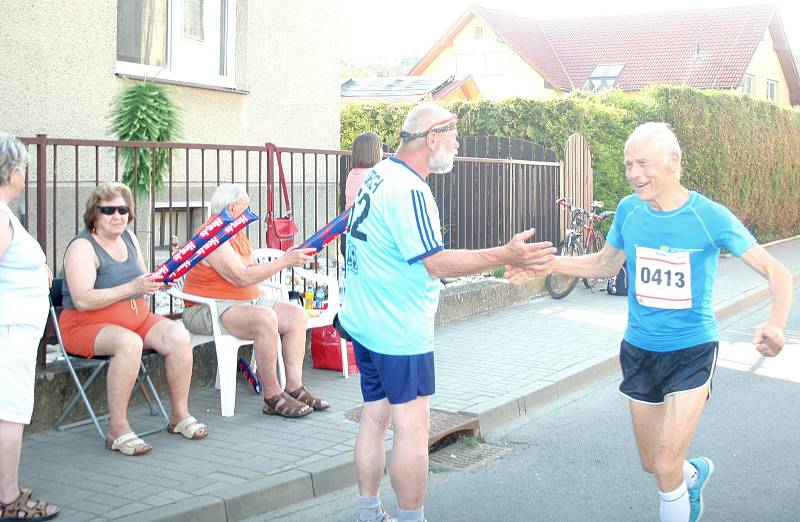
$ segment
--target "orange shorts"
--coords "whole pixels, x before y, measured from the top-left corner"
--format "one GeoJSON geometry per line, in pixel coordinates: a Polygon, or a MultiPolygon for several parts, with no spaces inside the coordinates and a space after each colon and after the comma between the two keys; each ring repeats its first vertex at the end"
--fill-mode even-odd
{"type": "Polygon", "coordinates": [[[96,337],[105,327],[114,325],[131,330],[144,340],[151,328],[167,318],[150,313],[148,303],[143,298],[133,300],[123,300],[101,309],[83,312],[73,309],[63,308],[59,318],[59,325],[66,350],[72,354],[89,358],[93,357],[96,337]]]}

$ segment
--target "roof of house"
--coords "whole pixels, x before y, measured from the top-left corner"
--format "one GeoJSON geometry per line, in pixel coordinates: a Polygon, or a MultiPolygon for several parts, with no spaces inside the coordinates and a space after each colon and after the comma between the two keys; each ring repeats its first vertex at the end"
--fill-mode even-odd
{"type": "Polygon", "coordinates": [[[469,75],[464,78],[457,80],[452,76],[444,79],[417,76],[352,78],[341,84],[341,96],[349,101],[368,102],[380,101],[385,102],[415,102],[430,94],[433,99],[443,99],[460,88],[470,84],[477,91],[473,77],[469,75]]]}
{"type": "Polygon", "coordinates": [[[753,6],[586,18],[552,21],[536,21],[481,7],[471,6],[435,45],[412,69],[410,74],[420,74],[475,16],[487,24],[555,90],[570,90],[582,87],[598,64],[625,64],[614,86],[626,90],[638,90],[650,84],[686,85],[701,88],[733,88],[737,86],[765,32],[769,30],[789,88],[792,104],[800,104],[800,78],[776,7],[771,5],[753,6]]]}

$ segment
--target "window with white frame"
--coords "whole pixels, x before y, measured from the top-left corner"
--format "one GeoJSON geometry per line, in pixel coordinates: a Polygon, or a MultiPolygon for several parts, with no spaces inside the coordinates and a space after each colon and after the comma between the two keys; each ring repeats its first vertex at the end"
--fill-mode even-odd
{"type": "Polygon", "coordinates": [[[599,90],[612,89],[624,67],[624,64],[599,64],[594,69],[584,84],[583,89],[588,90],[599,90]]]}
{"type": "Polygon", "coordinates": [[[482,39],[482,26],[476,26],[474,29],[474,38],[475,40],[479,40],[482,39]]]}
{"type": "Polygon", "coordinates": [[[775,103],[777,95],[777,82],[772,80],[767,80],[766,99],[775,103]]]}
{"type": "Polygon", "coordinates": [[[117,54],[116,73],[121,74],[231,88],[235,87],[234,71],[235,47],[235,10],[236,0],[117,0],[117,54]]]}
{"type": "Polygon", "coordinates": [[[740,82],[740,89],[743,94],[751,95],[752,97],[753,92],[752,88],[753,80],[753,76],[748,74],[744,74],[740,82]]]}

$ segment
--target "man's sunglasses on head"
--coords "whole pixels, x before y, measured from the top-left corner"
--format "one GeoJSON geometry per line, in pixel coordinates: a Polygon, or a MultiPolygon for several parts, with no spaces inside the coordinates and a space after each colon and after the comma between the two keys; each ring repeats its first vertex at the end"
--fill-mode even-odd
{"type": "Polygon", "coordinates": [[[97,208],[102,214],[107,215],[113,215],[116,211],[121,215],[125,215],[129,213],[129,207],[124,205],[120,206],[97,206],[97,208]]]}

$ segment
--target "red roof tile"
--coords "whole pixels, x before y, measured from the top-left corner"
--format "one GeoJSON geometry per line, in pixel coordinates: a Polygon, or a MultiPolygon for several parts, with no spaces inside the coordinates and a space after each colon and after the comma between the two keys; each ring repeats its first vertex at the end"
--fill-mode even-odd
{"type": "Polygon", "coordinates": [[[519,55],[556,90],[581,89],[596,66],[602,64],[625,64],[615,86],[624,90],[638,90],[652,84],[685,85],[700,88],[733,88],[737,86],[765,32],[769,30],[789,87],[792,104],[800,104],[800,79],[775,5],[753,6],[602,17],[540,22],[481,7],[470,7],[428,53],[412,69],[410,74],[420,74],[474,15],[481,18],[519,55]]]}

